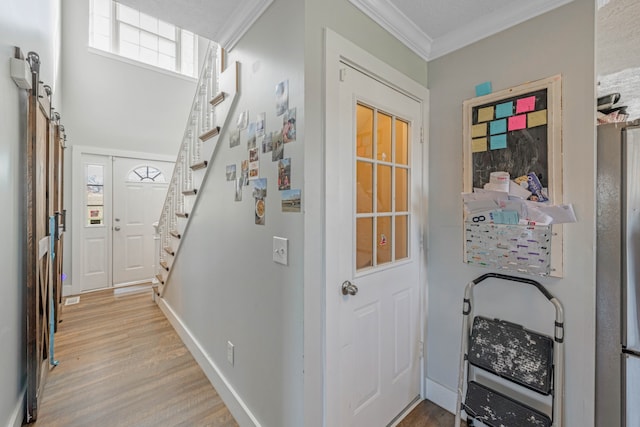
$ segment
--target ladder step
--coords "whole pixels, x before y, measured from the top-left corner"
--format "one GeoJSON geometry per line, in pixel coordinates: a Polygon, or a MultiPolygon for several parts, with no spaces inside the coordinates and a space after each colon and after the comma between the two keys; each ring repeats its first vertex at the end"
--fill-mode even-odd
{"type": "Polygon", "coordinates": [[[169,266],[167,262],[165,261],[161,261],[160,264],[161,267],[167,271],[169,271],[169,266]]]}
{"type": "Polygon", "coordinates": [[[164,285],[165,283],[163,276],[160,274],[159,274],[155,276],[157,280],[158,280],[160,284],[164,285]]]}
{"type": "Polygon", "coordinates": [[[176,232],[178,231],[172,230],[168,233],[173,237],[178,239],[182,238],[181,237],[180,233],[176,232]]]}
{"type": "Polygon", "coordinates": [[[188,218],[189,214],[186,212],[176,212],[176,216],[182,218],[188,218]]]}
{"type": "Polygon", "coordinates": [[[225,100],[225,96],[224,92],[219,92],[218,94],[213,97],[210,101],[210,104],[214,106],[216,106],[225,100]]]}
{"type": "Polygon", "coordinates": [[[182,191],[182,194],[186,196],[189,195],[196,195],[197,193],[197,189],[193,188],[195,189],[191,189],[182,191]]]}
{"type": "Polygon", "coordinates": [[[201,141],[205,141],[218,135],[220,130],[220,126],[216,126],[210,130],[200,135],[199,138],[201,141]]]}
{"type": "Polygon", "coordinates": [[[193,170],[197,170],[201,169],[206,168],[208,164],[207,160],[205,160],[191,165],[190,168],[193,170]]]}
{"type": "Polygon", "coordinates": [[[168,254],[172,256],[175,256],[175,253],[171,247],[164,247],[164,251],[168,254]]]}

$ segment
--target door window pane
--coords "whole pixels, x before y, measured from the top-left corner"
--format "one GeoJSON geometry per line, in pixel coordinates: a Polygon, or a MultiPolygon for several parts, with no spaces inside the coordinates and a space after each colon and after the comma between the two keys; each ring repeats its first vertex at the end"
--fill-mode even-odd
{"type": "Polygon", "coordinates": [[[384,162],[392,162],[392,117],[382,113],[377,113],[377,159],[384,162]]]}
{"type": "Polygon", "coordinates": [[[407,122],[397,119],[396,118],[395,152],[396,154],[395,163],[403,165],[408,165],[409,156],[408,153],[409,142],[408,141],[408,128],[409,126],[407,122]]]}
{"type": "Polygon", "coordinates": [[[395,260],[401,260],[408,257],[408,217],[409,216],[405,215],[395,217],[396,226],[395,224],[395,260]]]}
{"type": "Polygon", "coordinates": [[[377,170],[377,212],[390,212],[392,207],[392,170],[391,166],[382,165],[378,165],[377,170]]]}
{"type": "Polygon", "coordinates": [[[409,182],[408,169],[402,168],[396,168],[396,179],[395,183],[396,193],[395,195],[396,199],[396,203],[395,210],[398,212],[403,212],[408,211],[408,194],[409,182]]]}
{"type": "Polygon", "coordinates": [[[357,196],[357,213],[373,213],[373,165],[370,163],[359,161],[357,163],[357,177],[356,175],[357,186],[356,190],[357,196]]]}
{"type": "Polygon", "coordinates": [[[377,217],[377,224],[376,239],[377,249],[377,265],[388,263],[392,261],[392,221],[392,217],[388,216],[383,217],[377,217]]]}
{"type": "Polygon", "coordinates": [[[357,105],[356,120],[357,120],[356,127],[357,131],[356,140],[356,148],[357,156],[371,159],[373,156],[373,109],[359,104],[357,105]]]}
{"type": "Polygon", "coordinates": [[[361,269],[373,266],[373,218],[358,218],[356,222],[356,263],[357,269],[361,269]]]}

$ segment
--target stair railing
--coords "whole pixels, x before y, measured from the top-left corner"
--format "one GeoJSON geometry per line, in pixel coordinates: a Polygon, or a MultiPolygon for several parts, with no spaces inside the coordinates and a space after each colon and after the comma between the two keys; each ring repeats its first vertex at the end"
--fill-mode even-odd
{"type": "Polygon", "coordinates": [[[159,240],[155,281],[156,293],[162,296],[171,273],[171,268],[176,259],[181,242],[188,227],[191,211],[195,208],[198,197],[201,193],[199,189],[204,183],[208,169],[214,155],[221,129],[225,129],[230,121],[230,112],[236,100],[238,92],[239,64],[235,62],[226,68],[224,50],[211,42],[208,47],[184,133],[171,179],[156,231],[159,240]]]}

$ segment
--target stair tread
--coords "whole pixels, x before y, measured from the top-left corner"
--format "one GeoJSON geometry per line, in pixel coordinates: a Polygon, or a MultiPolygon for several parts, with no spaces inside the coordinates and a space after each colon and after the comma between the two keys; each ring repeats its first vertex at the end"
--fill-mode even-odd
{"type": "Polygon", "coordinates": [[[208,162],[207,160],[203,160],[203,161],[193,164],[189,167],[193,170],[196,170],[205,168],[208,166],[208,162]]]}

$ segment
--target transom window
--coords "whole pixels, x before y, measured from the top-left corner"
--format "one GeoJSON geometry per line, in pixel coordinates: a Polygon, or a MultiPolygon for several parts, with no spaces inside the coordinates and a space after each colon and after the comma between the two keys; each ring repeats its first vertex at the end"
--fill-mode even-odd
{"type": "Polygon", "coordinates": [[[195,34],[111,0],[91,0],[90,27],[89,43],[91,47],[98,49],[164,69],[195,77],[197,56],[197,38],[195,34]]]}
{"type": "Polygon", "coordinates": [[[164,174],[160,170],[156,168],[151,166],[146,165],[144,166],[140,166],[129,172],[127,179],[128,182],[149,182],[162,183],[166,182],[164,174]]]}

